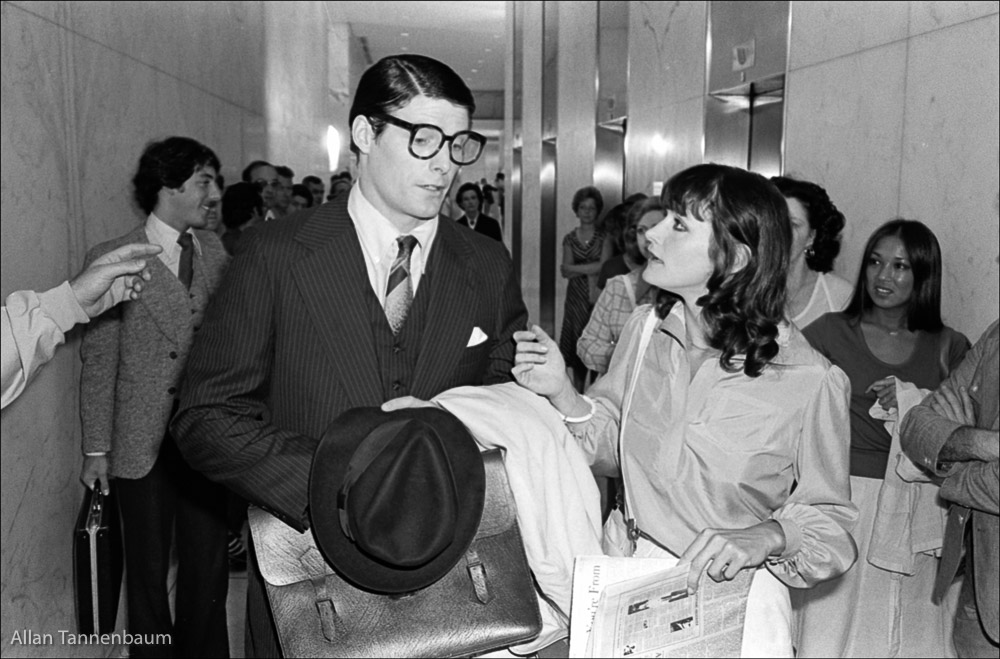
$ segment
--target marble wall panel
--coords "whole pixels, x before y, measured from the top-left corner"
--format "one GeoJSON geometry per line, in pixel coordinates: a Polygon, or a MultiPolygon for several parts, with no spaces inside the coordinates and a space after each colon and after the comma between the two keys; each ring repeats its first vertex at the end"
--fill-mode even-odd
{"type": "Polygon", "coordinates": [[[625,191],[652,193],[653,182],[665,180],[670,174],[702,160],[703,96],[705,89],[705,51],[707,4],[702,2],[631,2],[629,10],[629,113],[626,143],[625,191]]]}
{"type": "Polygon", "coordinates": [[[906,68],[906,42],[897,42],[880,48],[870,49],[789,73],[786,86],[785,171],[788,175],[814,181],[826,188],[831,198],[847,218],[841,253],[834,270],[851,281],[855,279],[865,241],[874,229],[898,213],[899,180],[906,68]]]}
{"type": "MultiPolygon", "coordinates": [[[[71,334],[68,346],[40,371],[22,397],[4,410],[0,422],[3,495],[0,502],[3,532],[0,554],[0,654],[6,657],[67,655],[67,647],[58,643],[58,630],[74,630],[75,614],[72,593],[71,532],[82,491],[77,479],[81,462],[77,427],[76,342],[71,334]],[[14,639],[26,630],[55,635],[53,645],[23,645],[14,639]]],[[[2,255],[2,296],[19,289],[45,290],[70,276],[80,261],[79,234],[70,213],[72,190],[67,149],[69,105],[64,81],[71,48],[69,37],[58,25],[9,3],[0,4],[0,32],[2,36],[2,160],[0,186],[3,202],[0,248],[2,255]]],[[[85,647],[72,652],[77,656],[101,656],[107,648],[85,647]]]]}
{"type": "Polygon", "coordinates": [[[629,4],[629,109],[630,117],[647,109],[702,96],[705,90],[705,50],[707,3],[674,1],[668,2],[639,1],[629,4]]]}
{"type": "Polygon", "coordinates": [[[65,15],[65,4],[64,0],[20,0],[22,1],[9,2],[5,2],[26,12],[59,24],[63,23],[65,15]]]}
{"type": "Polygon", "coordinates": [[[627,164],[625,168],[625,188],[629,193],[638,192],[653,194],[653,183],[665,181],[677,172],[702,162],[703,154],[702,136],[704,124],[704,101],[699,97],[676,103],[672,103],[652,112],[637,116],[630,116],[625,148],[627,164]]]}
{"type": "Polygon", "coordinates": [[[789,69],[793,70],[849,54],[856,53],[906,38],[909,18],[908,2],[861,2],[841,1],[825,2],[793,1],[792,6],[792,25],[790,38],[789,69]]]}
{"type": "MultiPolygon", "coordinates": [[[[910,2],[909,35],[916,35],[997,13],[1000,9],[1000,3],[995,0],[981,1],[973,1],[936,0],[934,1],[910,2]]],[[[996,59],[995,48],[991,58],[996,59]]]]}
{"type": "Polygon", "coordinates": [[[65,140],[67,119],[66,95],[62,85],[65,52],[68,47],[63,30],[9,3],[1,4],[3,73],[2,84],[2,176],[0,182],[3,198],[2,243],[2,292],[4,296],[17,289],[54,286],[69,275],[71,265],[66,263],[71,240],[67,219],[69,208],[69,175],[65,140]]]}
{"type": "Polygon", "coordinates": [[[216,94],[251,111],[263,112],[264,102],[263,91],[259,83],[264,64],[264,37],[263,8],[260,3],[225,2],[207,3],[80,2],[69,2],[71,27],[74,31],[115,51],[216,94]]]}
{"type": "Polygon", "coordinates": [[[925,222],[938,235],[944,257],[942,308],[946,321],[975,339],[1000,315],[1000,273],[998,269],[998,183],[1000,176],[997,147],[1000,142],[1000,103],[998,87],[1000,64],[997,57],[998,14],[923,34],[911,39],[906,84],[906,115],[902,157],[900,214],[925,222]]]}
{"type": "Polygon", "coordinates": [[[178,104],[177,95],[170,85],[164,90],[164,82],[177,83],[176,78],[161,73],[89,39],[76,38],[74,42],[76,131],[81,202],[81,227],[87,248],[125,233],[135,227],[143,218],[133,202],[131,183],[142,149],[149,141],[175,134],[186,134],[184,127],[164,120],[178,104]]]}
{"type": "Polygon", "coordinates": [[[325,144],[326,131],[331,119],[330,97],[326,87],[327,73],[326,69],[328,41],[327,26],[321,3],[269,3],[265,10],[267,70],[266,101],[270,160],[291,167],[299,178],[307,174],[326,174],[329,170],[329,159],[325,144]],[[309,75],[300,75],[301,71],[316,72],[309,75]]]}

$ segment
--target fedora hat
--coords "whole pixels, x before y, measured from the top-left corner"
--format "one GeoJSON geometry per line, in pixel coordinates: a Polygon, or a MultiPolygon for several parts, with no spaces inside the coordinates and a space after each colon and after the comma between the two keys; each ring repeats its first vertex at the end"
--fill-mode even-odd
{"type": "Polygon", "coordinates": [[[446,575],[468,549],[478,530],[485,498],[485,473],[478,445],[465,426],[452,414],[436,407],[411,408],[385,412],[375,406],[349,410],[333,421],[324,433],[312,461],[309,486],[309,507],[313,536],[326,561],[343,578],[362,589],[378,593],[393,594],[412,592],[430,585],[446,575]]]}

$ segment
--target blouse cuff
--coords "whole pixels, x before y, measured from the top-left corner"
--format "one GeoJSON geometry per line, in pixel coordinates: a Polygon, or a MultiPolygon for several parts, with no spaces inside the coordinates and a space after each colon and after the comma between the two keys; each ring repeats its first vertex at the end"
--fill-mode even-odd
{"type": "Polygon", "coordinates": [[[769,559],[769,563],[776,563],[788,560],[802,549],[802,533],[800,527],[792,520],[787,518],[772,516],[772,520],[776,521],[781,526],[785,539],[785,547],[782,553],[778,557],[769,559]]]}

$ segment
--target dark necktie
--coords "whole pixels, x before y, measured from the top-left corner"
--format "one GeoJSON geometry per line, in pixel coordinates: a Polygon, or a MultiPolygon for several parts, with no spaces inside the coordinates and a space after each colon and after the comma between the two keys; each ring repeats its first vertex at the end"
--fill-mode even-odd
{"type": "Polygon", "coordinates": [[[414,248],[418,242],[416,238],[410,235],[406,235],[397,238],[398,248],[397,256],[391,267],[386,288],[385,311],[388,322],[394,334],[398,334],[404,323],[413,299],[412,281],[410,277],[410,259],[414,248]]]}
{"type": "Polygon", "coordinates": [[[178,269],[178,278],[186,289],[190,289],[193,276],[193,240],[192,236],[189,232],[185,232],[180,235],[177,242],[181,247],[181,252],[178,269]]]}

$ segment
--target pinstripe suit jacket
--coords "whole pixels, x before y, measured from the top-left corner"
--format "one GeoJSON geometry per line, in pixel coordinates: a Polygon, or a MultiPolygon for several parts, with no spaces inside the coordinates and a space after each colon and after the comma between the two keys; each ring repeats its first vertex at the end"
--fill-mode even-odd
{"type": "MultiPolygon", "coordinates": [[[[196,230],[202,255],[194,254],[192,288],[188,291],[159,258],[148,259],[152,279],[145,284],[141,299],[111,308],[88,325],[82,341],[81,410],[84,452],[108,452],[110,476],[136,479],[148,474],[157,459],[196,329],[201,323],[209,297],[218,286],[228,258],[218,236],[208,231],[196,230]]],[[[96,246],[87,253],[87,263],[124,244],[149,242],[143,225],[128,234],[96,246]]]]}
{"type": "MultiPolygon", "coordinates": [[[[300,531],[308,527],[307,490],[312,454],[328,424],[345,410],[360,406],[379,406],[384,400],[378,358],[365,291],[370,285],[359,240],[348,212],[347,196],[286,219],[257,226],[245,235],[194,347],[173,429],[182,452],[192,465],[300,531]]],[[[509,382],[514,353],[513,332],[525,328],[527,315],[509,256],[500,244],[442,218],[428,261],[429,281],[422,283],[417,296],[431,296],[409,393],[424,400],[455,386],[509,382]],[[468,348],[469,338],[477,326],[489,336],[486,342],[468,348]]]]}

